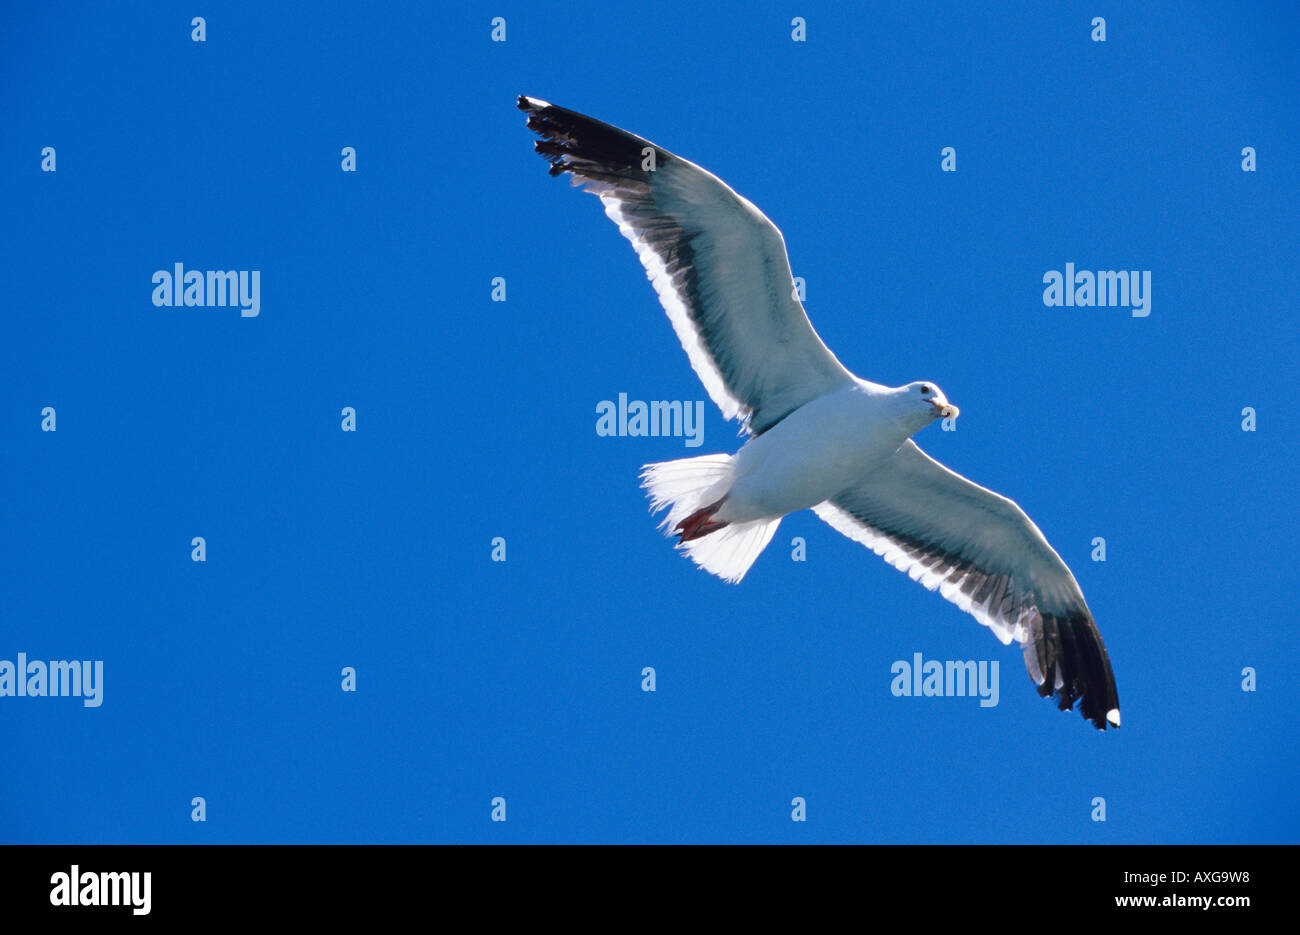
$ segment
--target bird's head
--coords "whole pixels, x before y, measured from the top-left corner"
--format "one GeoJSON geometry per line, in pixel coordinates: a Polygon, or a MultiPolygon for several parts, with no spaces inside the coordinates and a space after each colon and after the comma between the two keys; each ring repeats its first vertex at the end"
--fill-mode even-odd
{"type": "Polygon", "coordinates": [[[956,418],[959,414],[959,408],[949,403],[946,397],[935,383],[918,381],[906,385],[895,391],[899,396],[905,419],[914,432],[937,419],[946,418],[956,418]]]}

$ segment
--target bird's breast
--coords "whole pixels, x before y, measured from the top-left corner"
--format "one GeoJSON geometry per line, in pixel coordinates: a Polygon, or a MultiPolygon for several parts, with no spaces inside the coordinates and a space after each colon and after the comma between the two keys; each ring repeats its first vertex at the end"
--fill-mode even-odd
{"type": "Polygon", "coordinates": [[[875,399],[854,389],[816,399],[790,414],[775,426],[747,443],[737,455],[736,474],[724,509],[726,517],[733,522],[779,516],[810,507],[840,493],[870,471],[874,464],[894,453],[907,436],[891,422],[875,399]]]}

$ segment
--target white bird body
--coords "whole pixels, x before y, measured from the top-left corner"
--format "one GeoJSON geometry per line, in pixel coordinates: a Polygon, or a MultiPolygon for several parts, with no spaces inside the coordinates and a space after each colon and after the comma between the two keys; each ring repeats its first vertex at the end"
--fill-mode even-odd
{"type": "Polygon", "coordinates": [[[734,480],[715,518],[732,522],[776,519],[830,499],[871,473],[873,468],[893,454],[911,434],[892,403],[893,393],[886,387],[860,380],[851,386],[819,397],[799,407],[766,432],[749,440],[734,457],[734,480]]]}
{"type": "Polygon", "coordinates": [[[565,173],[601,199],[607,214],[634,248],[695,371],[726,418],[738,418],[752,437],[735,455],[713,454],[647,465],[641,475],[654,511],[667,510],[662,525],[694,563],[730,583],[740,582],[769,542],[783,516],[804,508],[976,618],[1003,642],[1017,641],[1040,695],[1054,694],[1062,710],[1075,706],[1099,729],[1120,725],[1117,693],[1108,655],[1076,579],[1036,526],[1014,502],[958,475],[923,453],[911,437],[927,425],[958,413],[934,383],[914,383],[892,388],[860,379],[848,371],[818,337],[796,295],[782,235],[757,207],[704,169],[623,130],[535,98],[518,99],[553,176],[565,173]]]}

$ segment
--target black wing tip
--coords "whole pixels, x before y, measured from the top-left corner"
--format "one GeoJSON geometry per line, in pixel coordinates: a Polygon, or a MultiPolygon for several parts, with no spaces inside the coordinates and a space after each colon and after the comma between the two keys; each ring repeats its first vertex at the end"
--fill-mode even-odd
{"type": "Polygon", "coordinates": [[[1046,653],[1040,663],[1045,678],[1036,688],[1041,697],[1053,696],[1061,711],[1075,709],[1098,730],[1120,727],[1121,720],[1116,687],[1108,655],[1094,620],[1086,611],[1072,611],[1063,616],[1043,615],[1043,645],[1038,651],[1046,653]],[[1056,686],[1058,671],[1062,685],[1056,686]]]}
{"type": "Polygon", "coordinates": [[[516,107],[528,115],[525,125],[540,138],[534,144],[534,150],[549,162],[552,177],[568,171],[585,180],[644,183],[649,181],[649,170],[643,166],[647,148],[654,151],[654,166],[661,166],[673,158],[670,154],[636,135],[580,113],[560,107],[540,99],[521,94],[517,96],[516,107]]]}

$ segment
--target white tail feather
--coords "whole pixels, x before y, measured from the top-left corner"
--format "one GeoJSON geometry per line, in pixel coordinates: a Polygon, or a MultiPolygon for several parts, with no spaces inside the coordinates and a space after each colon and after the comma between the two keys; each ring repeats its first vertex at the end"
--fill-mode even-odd
{"type": "MultiPolygon", "coordinates": [[[[723,453],[645,465],[641,472],[642,486],[649,493],[651,512],[658,512],[666,507],[669,511],[659,527],[669,536],[674,535],[678,525],[689,516],[723,498],[734,480],[733,458],[723,453]]],[[[781,519],[763,519],[729,525],[696,539],[678,543],[676,547],[702,568],[730,583],[737,583],[742,579],[774,534],[781,519]]]]}

